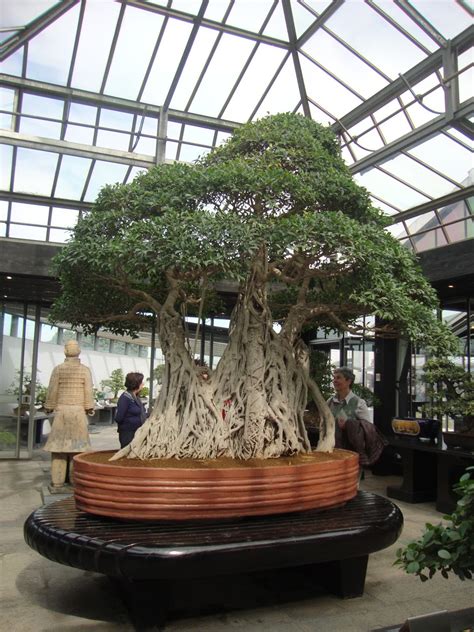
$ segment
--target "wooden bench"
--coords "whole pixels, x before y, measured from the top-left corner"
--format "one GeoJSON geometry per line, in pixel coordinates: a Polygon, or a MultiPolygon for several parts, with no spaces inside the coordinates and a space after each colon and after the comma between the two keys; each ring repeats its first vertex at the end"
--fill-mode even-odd
{"type": "Polygon", "coordinates": [[[155,622],[163,622],[166,616],[167,592],[171,580],[185,580],[305,565],[315,582],[345,599],[363,594],[369,554],[387,547],[396,541],[402,529],[403,517],[397,506],[384,497],[360,491],[357,496],[342,507],[321,511],[308,511],[290,514],[212,521],[174,522],[170,521],[150,522],[122,521],[90,515],[77,510],[72,497],[54,502],[38,509],[29,516],[24,525],[25,540],[31,547],[50,560],[85,570],[104,574],[114,580],[136,621],[151,615],[155,622]]]}

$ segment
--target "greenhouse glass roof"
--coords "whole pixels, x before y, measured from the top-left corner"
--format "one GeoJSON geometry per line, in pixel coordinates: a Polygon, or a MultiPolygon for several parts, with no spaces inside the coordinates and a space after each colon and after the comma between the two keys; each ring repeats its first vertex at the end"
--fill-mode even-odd
{"type": "Polygon", "coordinates": [[[237,126],[270,113],[296,111],[333,128],[339,136],[343,155],[358,182],[369,190],[374,203],[393,219],[389,230],[417,252],[474,236],[473,211],[473,54],[474,28],[467,0],[80,0],[46,1],[0,0],[1,17],[0,72],[1,116],[0,237],[65,242],[79,215],[89,209],[103,184],[132,181],[137,172],[165,160],[192,161],[227,138],[237,126]]]}

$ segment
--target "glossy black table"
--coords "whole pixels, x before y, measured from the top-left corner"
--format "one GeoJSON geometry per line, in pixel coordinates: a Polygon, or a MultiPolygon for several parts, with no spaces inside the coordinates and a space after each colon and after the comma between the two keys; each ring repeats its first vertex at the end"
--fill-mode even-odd
{"type": "Polygon", "coordinates": [[[194,579],[305,565],[316,583],[344,598],[360,596],[363,592],[369,554],[387,547],[396,541],[402,529],[403,517],[397,506],[384,497],[360,491],[357,496],[342,507],[321,511],[308,511],[291,514],[210,521],[176,522],[171,521],[145,522],[123,521],[90,515],[77,510],[72,497],[42,507],[31,514],[24,524],[25,540],[31,547],[50,560],[85,570],[104,574],[113,579],[135,620],[152,615],[155,622],[163,622],[166,616],[167,594],[171,580],[194,579]]]}
{"type": "Polygon", "coordinates": [[[387,487],[387,495],[391,498],[411,503],[436,501],[436,509],[443,513],[450,513],[455,509],[458,498],[454,492],[453,487],[469,465],[474,465],[474,453],[460,448],[447,448],[444,444],[439,447],[436,442],[423,442],[416,438],[405,437],[407,438],[391,437],[388,444],[401,455],[403,480],[399,487],[393,486],[387,487]]]}

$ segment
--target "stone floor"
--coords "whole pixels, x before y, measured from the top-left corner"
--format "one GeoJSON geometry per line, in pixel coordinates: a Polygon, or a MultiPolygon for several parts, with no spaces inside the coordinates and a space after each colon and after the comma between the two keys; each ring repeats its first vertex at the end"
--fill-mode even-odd
{"type": "MultiPolygon", "coordinates": [[[[165,628],[166,632],[219,632],[224,630],[270,632],[366,632],[400,624],[410,617],[445,610],[450,611],[472,607],[474,602],[474,582],[462,582],[456,578],[444,579],[439,575],[424,584],[393,566],[396,548],[417,537],[426,522],[438,522],[443,518],[435,509],[433,503],[409,504],[398,502],[405,519],[404,531],[396,544],[370,556],[364,596],[355,599],[340,600],[310,583],[302,568],[239,576],[205,584],[183,586],[165,628]],[[204,608],[200,595],[203,590],[210,596],[204,608]]],[[[0,460],[0,489],[2,500],[0,550],[1,570],[0,577],[2,612],[0,619],[0,630],[15,632],[51,632],[122,631],[135,630],[126,610],[108,579],[100,575],[57,564],[42,557],[25,544],[22,529],[26,516],[42,504],[57,499],[48,495],[49,469],[49,455],[38,448],[30,461],[0,460]]],[[[94,449],[118,449],[117,434],[113,425],[97,427],[90,435],[94,449]]],[[[399,477],[377,477],[369,474],[361,484],[363,489],[384,495],[387,485],[399,483],[399,477]]]]}

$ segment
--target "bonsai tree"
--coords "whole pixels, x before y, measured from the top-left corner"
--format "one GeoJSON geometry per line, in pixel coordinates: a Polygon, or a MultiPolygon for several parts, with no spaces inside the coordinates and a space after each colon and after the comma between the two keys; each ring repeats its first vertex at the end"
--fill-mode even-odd
{"type": "Polygon", "coordinates": [[[440,418],[446,414],[455,419],[455,428],[462,432],[474,435],[474,380],[472,374],[464,370],[461,366],[457,365],[448,358],[433,357],[428,360],[424,367],[423,381],[427,384],[427,395],[430,401],[424,408],[426,414],[440,418]]]}
{"type": "Polygon", "coordinates": [[[410,543],[404,548],[398,549],[396,554],[397,558],[394,564],[399,566],[409,573],[416,575],[423,581],[430,580],[438,570],[445,579],[454,574],[462,580],[472,578],[474,571],[474,479],[470,477],[474,471],[474,467],[468,467],[458,483],[453,489],[460,495],[455,511],[450,515],[445,516],[448,524],[427,524],[424,532],[418,540],[410,543]]]}
{"type": "Polygon", "coordinates": [[[109,388],[113,393],[113,399],[117,400],[119,391],[124,389],[124,383],[125,379],[123,371],[120,367],[112,371],[110,377],[101,381],[101,389],[109,388]]]}
{"type": "MultiPolygon", "coordinates": [[[[21,396],[20,395],[19,383],[20,377],[20,371],[18,371],[15,379],[6,390],[6,393],[15,395],[15,396],[21,405],[23,396],[30,396],[32,388],[32,381],[31,374],[27,373],[24,373],[23,378],[23,390],[21,396]]],[[[47,387],[43,385],[39,379],[37,379],[35,385],[35,405],[43,405],[46,400],[47,392],[47,387]]]]}
{"type": "Polygon", "coordinates": [[[135,334],[156,316],[160,343],[165,359],[162,387],[149,419],[137,432],[132,443],[114,456],[144,458],[213,458],[224,455],[236,458],[270,458],[311,450],[302,418],[309,393],[316,403],[323,421],[318,450],[328,451],[334,448],[334,421],[314,380],[310,377],[307,349],[300,335],[304,326],[320,326],[359,333],[358,318],[364,314],[377,314],[381,320],[375,331],[380,335],[405,335],[428,346],[449,349],[446,331],[434,318],[435,293],[420,271],[412,255],[384,229],[386,219],[371,205],[367,191],[353,181],[332,131],[298,114],[277,114],[240,127],[227,142],[193,164],[158,165],[129,183],[103,187],[91,212],[77,223],[73,238],[56,258],[56,269],[62,285],[62,295],[56,302],[52,315],[92,333],[100,326],[120,334],[135,334]],[[185,314],[209,315],[219,281],[234,282],[235,298],[226,350],[214,371],[203,375],[185,336],[185,314]]]}

